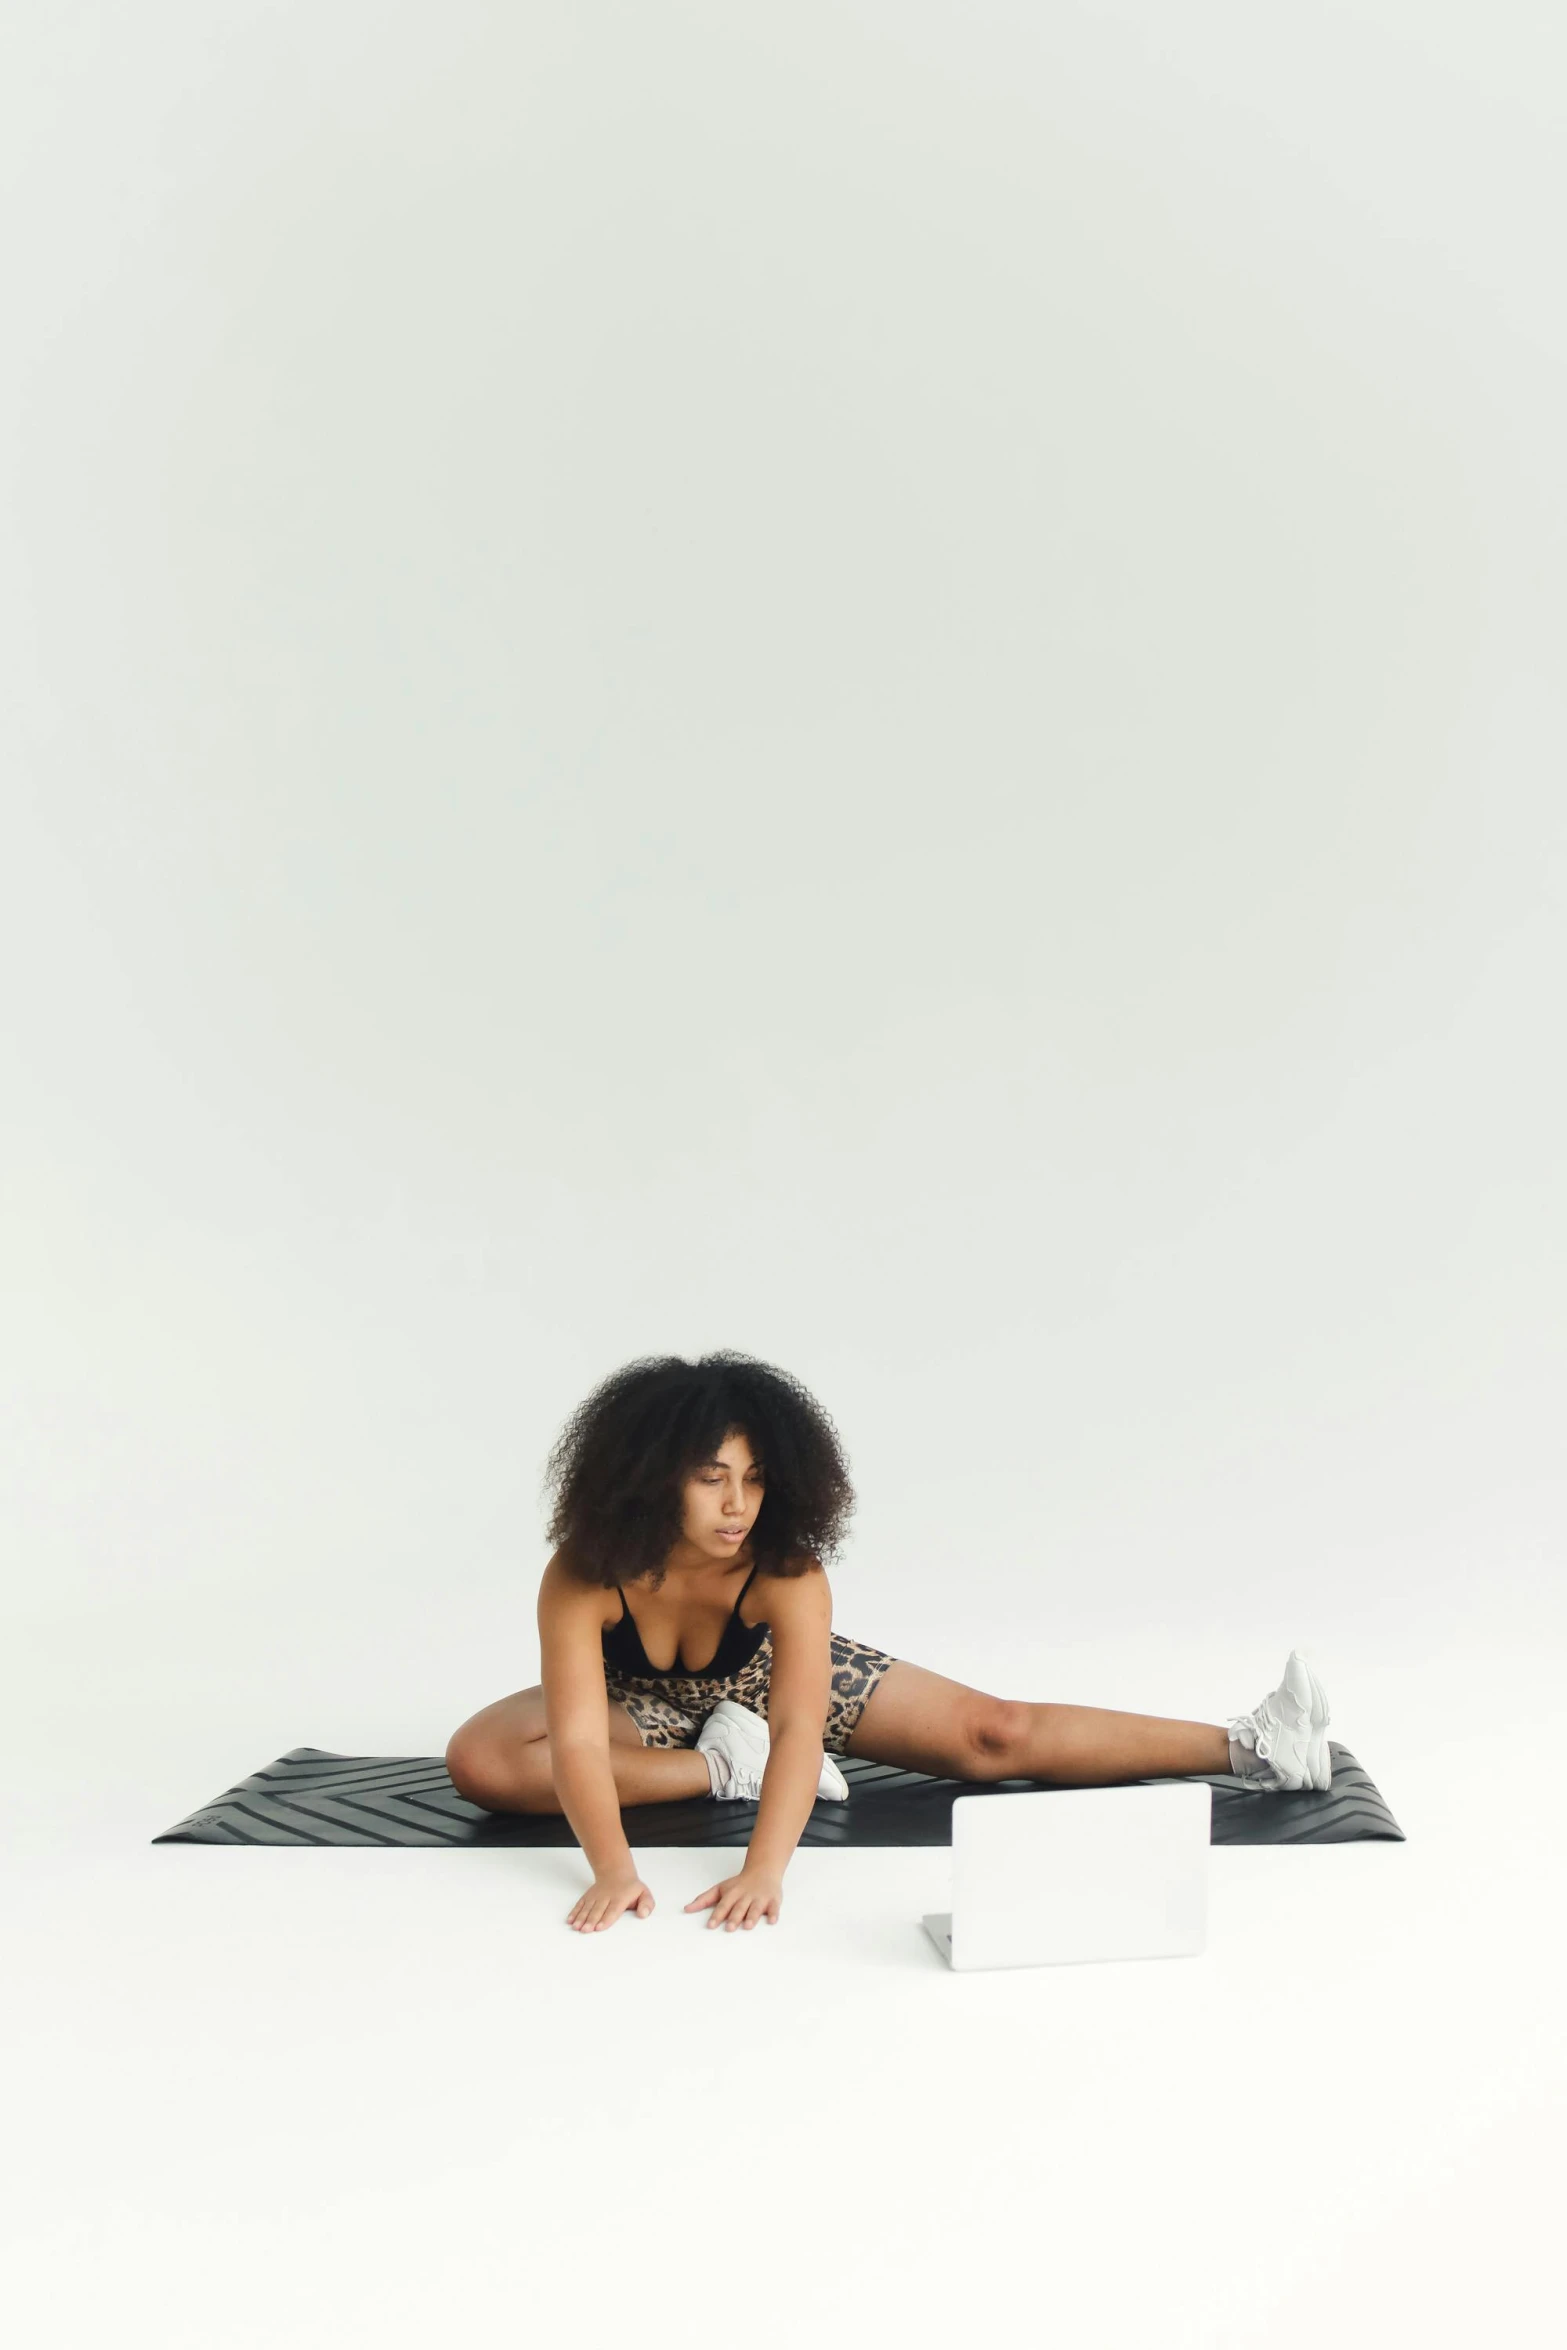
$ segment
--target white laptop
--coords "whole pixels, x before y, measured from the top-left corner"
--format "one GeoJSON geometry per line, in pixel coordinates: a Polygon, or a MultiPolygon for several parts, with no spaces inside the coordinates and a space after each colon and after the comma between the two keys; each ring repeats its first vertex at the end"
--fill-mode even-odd
{"type": "Polygon", "coordinates": [[[1212,1791],[1206,1780],[1181,1780],[1153,1784],[1023,1791],[955,1798],[952,1807],[952,1911],[924,1916],[922,1923],[954,1969],[1001,1968],[1196,1954],[1205,1947],[1212,1791]]]}

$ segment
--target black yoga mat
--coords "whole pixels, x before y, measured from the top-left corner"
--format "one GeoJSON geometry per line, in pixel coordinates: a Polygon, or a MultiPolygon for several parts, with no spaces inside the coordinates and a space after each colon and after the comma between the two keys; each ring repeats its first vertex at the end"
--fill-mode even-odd
{"type": "MultiPolygon", "coordinates": [[[[572,1847],[578,1841],[562,1814],[490,1814],[459,1796],[439,1758],[352,1756],[301,1746],[286,1753],[150,1841],[154,1843],[460,1847],[572,1847]]],[[[850,1756],[835,1757],[850,1789],[848,1802],[817,1800],[799,1839],[800,1848],[949,1845],[954,1798],[1038,1789],[1046,1783],[1023,1778],[978,1782],[926,1775],[850,1756]]],[[[1201,1775],[1212,1788],[1212,1844],[1332,1843],[1371,1839],[1406,1840],[1377,1789],[1349,1749],[1330,1743],[1334,1780],[1330,1791],[1267,1795],[1230,1775],[1201,1775]]],[[[632,1847],[747,1845],[759,1805],[693,1797],[623,1808],[622,1819],[632,1847]]],[[[1142,1779],[1127,1784],[1166,1784],[1168,1779],[1142,1779]]]]}

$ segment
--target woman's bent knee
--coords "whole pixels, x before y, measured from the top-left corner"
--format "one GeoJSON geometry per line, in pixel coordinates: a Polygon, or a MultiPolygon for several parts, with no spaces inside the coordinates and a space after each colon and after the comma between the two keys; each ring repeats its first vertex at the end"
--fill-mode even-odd
{"type": "Polygon", "coordinates": [[[462,1797],[484,1809],[501,1812],[559,1808],[550,1768],[547,1740],[540,1738],[506,1745],[482,1733],[472,1734],[465,1725],[448,1743],[444,1761],[454,1788],[462,1797]]]}
{"type": "Polygon", "coordinates": [[[455,1790],[467,1800],[488,1808],[489,1791],[492,1781],[486,1741],[472,1737],[464,1730],[459,1730],[448,1742],[444,1756],[445,1766],[455,1790]]]}

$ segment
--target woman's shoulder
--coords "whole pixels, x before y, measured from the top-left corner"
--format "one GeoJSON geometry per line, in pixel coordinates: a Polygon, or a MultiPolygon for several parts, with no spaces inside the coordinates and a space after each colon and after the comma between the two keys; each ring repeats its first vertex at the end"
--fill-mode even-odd
{"type": "Polygon", "coordinates": [[[769,1570],[758,1564],[753,1567],[744,1594],[742,1618],[757,1622],[770,1620],[770,1611],[799,1604],[796,1594],[818,1591],[827,1580],[819,1559],[802,1555],[785,1560],[777,1569],[769,1570]]]}
{"type": "Polygon", "coordinates": [[[769,1571],[759,1566],[755,1570],[757,1579],[776,1584],[797,1583],[814,1579],[825,1580],[825,1570],[819,1558],[809,1554],[795,1554],[785,1559],[776,1570],[769,1571]]]}
{"type": "Polygon", "coordinates": [[[619,1617],[621,1611],[620,1584],[609,1585],[587,1580],[573,1571],[558,1549],[546,1564],[540,1581],[540,1602],[554,1608],[565,1608],[588,1617],[598,1616],[606,1628],[619,1617]]]}

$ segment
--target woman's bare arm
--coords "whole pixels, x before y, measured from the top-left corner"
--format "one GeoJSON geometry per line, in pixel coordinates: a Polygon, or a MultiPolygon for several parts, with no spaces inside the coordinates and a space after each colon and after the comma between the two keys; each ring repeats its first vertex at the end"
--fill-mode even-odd
{"type": "Polygon", "coordinates": [[[768,1603],[772,1637],[768,1708],[771,1750],[763,1775],[758,1812],[748,1844],[748,1864],[781,1877],[815,1803],[822,1766],[824,1728],[830,1701],[832,1591],[825,1571],[816,1559],[809,1575],[778,1580],[769,1587],[768,1603]]]}
{"type": "Polygon", "coordinates": [[[537,1610],[546,1726],[553,1778],[563,1811],[596,1877],[635,1871],[610,1762],[608,1700],[602,1652],[603,1592],[570,1576],[555,1554],[541,1579],[537,1610]]]}

